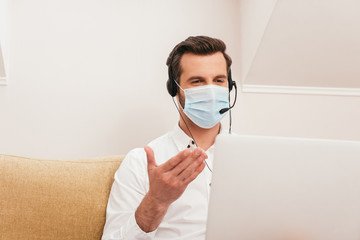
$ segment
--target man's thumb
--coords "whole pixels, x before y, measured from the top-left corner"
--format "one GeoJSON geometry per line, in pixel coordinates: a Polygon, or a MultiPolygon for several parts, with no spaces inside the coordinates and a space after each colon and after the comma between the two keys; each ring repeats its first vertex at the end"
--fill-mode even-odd
{"type": "Polygon", "coordinates": [[[144,147],[144,149],[146,153],[147,159],[147,164],[148,170],[150,170],[156,167],[157,167],[157,165],[155,159],[153,150],[148,146],[144,147]]]}

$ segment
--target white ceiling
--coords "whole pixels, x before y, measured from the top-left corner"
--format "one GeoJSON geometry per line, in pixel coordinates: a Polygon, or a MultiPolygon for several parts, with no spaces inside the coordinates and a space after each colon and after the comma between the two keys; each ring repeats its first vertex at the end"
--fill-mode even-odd
{"type": "MultiPolygon", "coordinates": [[[[258,85],[315,87],[326,88],[360,88],[360,0],[278,0],[272,8],[268,7],[270,16],[263,28],[261,37],[248,68],[247,73],[243,80],[243,84],[258,85]]],[[[246,19],[243,19],[243,26],[246,25],[246,19]]]]}

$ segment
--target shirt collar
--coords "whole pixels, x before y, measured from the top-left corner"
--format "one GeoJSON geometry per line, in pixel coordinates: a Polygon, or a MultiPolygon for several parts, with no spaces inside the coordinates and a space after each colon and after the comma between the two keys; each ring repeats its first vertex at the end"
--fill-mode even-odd
{"type": "Polygon", "coordinates": [[[177,123],[172,132],[172,138],[175,144],[179,151],[181,151],[185,149],[189,143],[190,142],[192,141],[192,138],[187,135],[186,134],[179,126],[177,123]]]}
{"type": "MultiPolygon", "coordinates": [[[[173,130],[171,135],[174,142],[179,151],[181,151],[187,148],[188,145],[192,143],[193,139],[186,134],[180,127],[177,123],[173,130]]],[[[220,126],[220,130],[219,134],[226,133],[223,128],[221,124],[220,126]]],[[[213,149],[214,145],[213,145],[207,150],[213,149]]]]}

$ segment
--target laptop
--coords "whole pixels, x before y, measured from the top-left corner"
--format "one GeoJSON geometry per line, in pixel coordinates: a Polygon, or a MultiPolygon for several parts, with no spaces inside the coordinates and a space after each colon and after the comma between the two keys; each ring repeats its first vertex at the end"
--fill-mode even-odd
{"type": "Polygon", "coordinates": [[[360,142],[350,141],[292,138],[237,135],[219,135],[216,140],[214,161],[207,227],[206,240],[233,239],[250,240],[360,240],[360,142]]]}

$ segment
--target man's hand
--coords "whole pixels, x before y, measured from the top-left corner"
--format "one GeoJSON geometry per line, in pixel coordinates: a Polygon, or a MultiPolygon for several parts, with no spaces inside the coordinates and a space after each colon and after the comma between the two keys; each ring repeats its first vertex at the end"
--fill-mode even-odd
{"type": "Polygon", "coordinates": [[[188,150],[184,150],[163,164],[159,166],[156,164],[153,151],[150,147],[144,147],[147,155],[148,167],[149,183],[150,187],[148,193],[159,205],[168,206],[180,197],[185,190],[188,184],[196,178],[205,167],[204,161],[207,157],[206,153],[202,150],[198,148],[191,152],[188,150]]]}
{"type": "Polygon", "coordinates": [[[147,156],[149,183],[149,192],[148,192],[139,206],[135,214],[136,221],[141,229],[146,232],[150,232],[155,230],[161,222],[170,204],[179,198],[183,193],[190,182],[191,182],[201,173],[205,166],[204,160],[208,157],[202,149],[198,148],[191,152],[187,149],[181,152],[163,164],[157,166],[155,159],[153,150],[147,146],[144,149],[147,156]]]}

